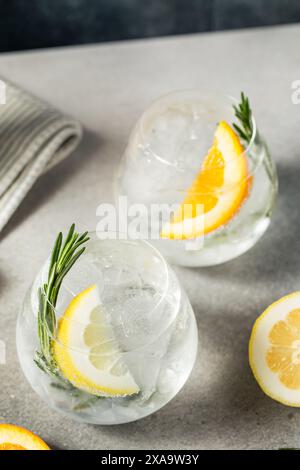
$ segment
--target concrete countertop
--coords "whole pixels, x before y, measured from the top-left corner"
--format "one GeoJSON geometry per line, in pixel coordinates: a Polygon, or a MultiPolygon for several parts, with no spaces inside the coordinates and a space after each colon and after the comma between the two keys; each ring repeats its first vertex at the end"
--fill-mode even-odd
{"type": "Polygon", "coordinates": [[[292,82],[300,77],[300,25],[190,36],[0,55],[0,74],[12,80],[80,120],[86,128],[85,140],[75,154],[39,180],[1,235],[0,248],[0,339],[6,343],[6,365],[0,365],[0,420],[22,425],[41,435],[53,448],[66,449],[178,449],[236,449],[300,447],[300,410],[285,407],[271,400],[261,392],[249,369],[247,355],[249,335],[255,318],[271,303],[284,294],[300,288],[300,217],[299,213],[300,149],[300,105],[291,104],[292,82]],[[112,202],[112,177],[131,128],[142,111],[153,99],[171,90],[197,87],[217,89],[237,96],[243,89],[250,97],[260,129],[268,141],[271,152],[278,165],[280,194],[272,224],[266,235],[250,252],[223,266],[203,269],[175,269],[194,307],[199,329],[199,350],[198,359],[190,380],[174,400],[156,414],[131,424],[105,427],[77,424],[49,409],[30,388],[19,367],[15,344],[15,330],[16,318],[25,292],[48,252],[58,231],[77,221],[79,229],[95,229],[97,223],[96,208],[100,202],[112,202]]]}

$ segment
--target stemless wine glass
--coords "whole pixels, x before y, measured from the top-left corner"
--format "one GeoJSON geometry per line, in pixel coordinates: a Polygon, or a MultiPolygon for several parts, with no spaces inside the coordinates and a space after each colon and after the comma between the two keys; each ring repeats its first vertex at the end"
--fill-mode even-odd
{"type": "Polygon", "coordinates": [[[157,250],[147,242],[139,240],[107,239],[92,234],[84,253],[77,261],[63,281],[53,313],[55,317],[53,332],[48,342],[51,358],[46,368],[38,361],[41,348],[41,335],[38,317],[39,305],[38,296],[39,288],[47,282],[49,259],[44,265],[27,294],[17,322],[17,346],[19,358],[24,373],[34,390],[52,407],[69,415],[76,420],[97,424],[115,424],[133,421],[155,412],[175,396],[184,384],[191,372],[196,356],[198,337],[196,323],[192,308],[174,273],[157,250]]]}
{"type": "MultiPolygon", "coordinates": [[[[265,143],[258,131],[253,113],[249,119],[251,134],[244,140],[232,124],[242,126],[235,114],[234,106],[238,106],[238,100],[216,93],[191,90],[171,93],[154,102],[139,119],[130,136],[116,179],[116,199],[126,196],[129,208],[136,203],[145,206],[143,226],[147,226],[147,236],[172,263],[189,266],[208,266],[220,264],[236,257],[250,249],[264,233],[269,225],[277,189],[276,171],[265,143]],[[190,215],[183,217],[177,210],[189,205],[191,209],[190,215]],[[165,211],[166,207],[171,209],[166,219],[165,211]],[[202,209],[199,213],[194,210],[196,206],[202,209]]],[[[128,217],[128,213],[119,215],[128,217]]]]}

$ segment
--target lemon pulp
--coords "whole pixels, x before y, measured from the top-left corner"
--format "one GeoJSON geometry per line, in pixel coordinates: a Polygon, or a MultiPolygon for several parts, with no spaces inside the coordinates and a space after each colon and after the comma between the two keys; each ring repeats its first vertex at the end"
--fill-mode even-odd
{"type": "Polygon", "coordinates": [[[65,378],[78,388],[94,395],[112,396],[125,396],[139,393],[139,388],[131,374],[125,362],[114,335],[113,329],[106,316],[104,308],[101,304],[98,287],[96,285],[92,285],[74,297],[59,322],[56,340],[53,344],[54,357],[65,378]]]}

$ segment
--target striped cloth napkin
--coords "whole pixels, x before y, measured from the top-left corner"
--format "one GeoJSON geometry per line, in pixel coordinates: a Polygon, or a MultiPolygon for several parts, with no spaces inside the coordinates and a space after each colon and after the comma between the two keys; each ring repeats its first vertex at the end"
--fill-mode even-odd
{"type": "Polygon", "coordinates": [[[79,123],[66,116],[48,104],[33,96],[3,78],[0,82],[1,88],[0,113],[0,232],[40,175],[66,157],[77,147],[82,135],[82,130],[79,123]]]}

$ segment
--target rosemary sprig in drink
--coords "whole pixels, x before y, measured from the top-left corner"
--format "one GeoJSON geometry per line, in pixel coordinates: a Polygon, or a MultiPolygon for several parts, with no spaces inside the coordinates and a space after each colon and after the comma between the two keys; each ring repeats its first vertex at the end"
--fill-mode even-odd
{"type": "Polygon", "coordinates": [[[53,354],[53,339],[55,335],[57,323],[55,309],[60,288],[63,280],[74,264],[86,249],[82,245],[86,243],[89,239],[87,231],[80,235],[75,231],[75,224],[72,224],[64,241],[61,231],[57,237],[53,248],[49,267],[47,283],[40,287],[38,291],[39,306],[38,315],[38,327],[39,349],[35,354],[34,360],[39,368],[52,377],[59,380],[64,388],[68,390],[72,390],[76,388],[61,375],[53,354]]]}
{"type": "Polygon", "coordinates": [[[253,134],[253,130],[252,111],[249,103],[249,99],[245,96],[243,92],[241,92],[241,102],[237,105],[233,105],[234,111],[235,111],[235,115],[239,122],[239,125],[233,122],[233,126],[236,131],[241,139],[245,141],[246,144],[249,144],[253,134]]]}

